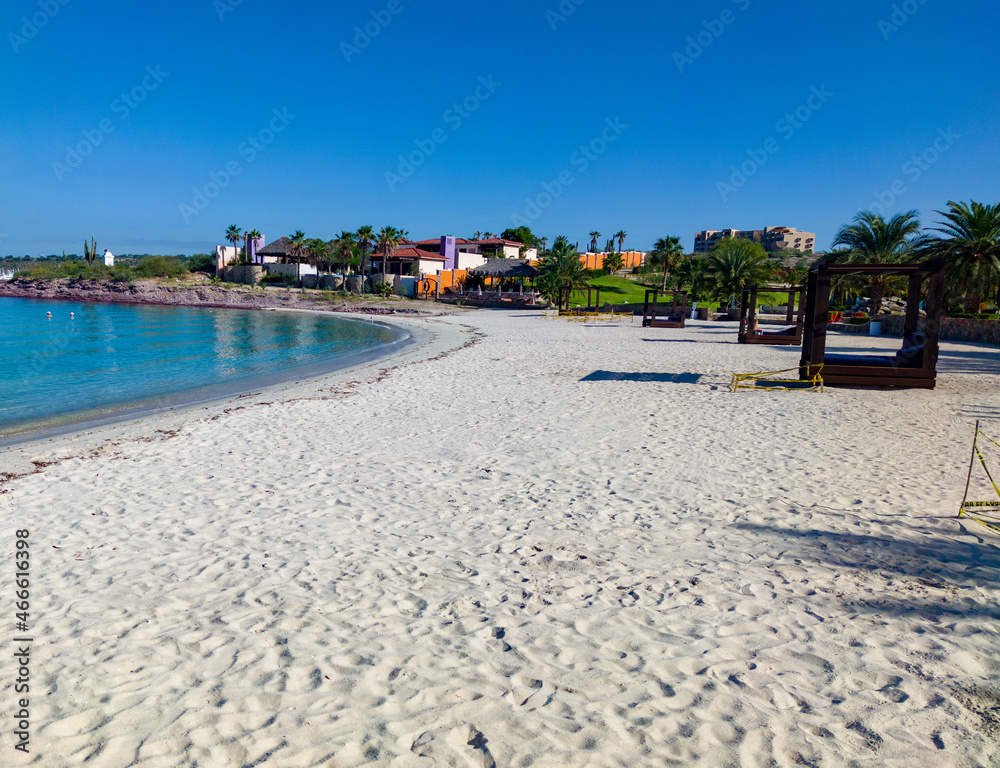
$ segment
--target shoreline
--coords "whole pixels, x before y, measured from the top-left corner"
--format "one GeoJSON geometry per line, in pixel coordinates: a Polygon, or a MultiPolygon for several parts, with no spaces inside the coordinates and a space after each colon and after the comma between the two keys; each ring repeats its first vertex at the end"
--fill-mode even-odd
{"type": "MultiPolygon", "coordinates": [[[[6,482],[33,473],[40,468],[69,457],[56,458],[59,453],[91,453],[100,447],[144,439],[156,433],[168,434],[187,421],[216,418],[225,413],[274,401],[287,402],[314,396],[323,389],[346,385],[357,386],[386,371],[421,360],[423,355],[449,354],[467,343],[465,336],[440,327],[428,328],[429,318],[417,318],[407,315],[394,315],[390,321],[379,316],[378,324],[395,328],[402,335],[392,342],[351,355],[344,363],[330,370],[316,372],[323,362],[296,367],[278,380],[190,400],[141,406],[104,417],[86,418],[82,421],[41,430],[0,442],[0,488],[6,482]]],[[[372,315],[343,312],[343,319],[369,323],[375,321],[372,315]]],[[[323,312],[304,308],[287,307],[271,311],[306,312],[323,312]]]]}
{"type": "MultiPolygon", "coordinates": [[[[101,408],[80,410],[58,414],[37,421],[0,427],[0,450],[70,433],[108,426],[123,420],[138,419],[166,411],[180,409],[243,397],[255,390],[266,390],[292,381],[318,378],[396,354],[413,342],[412,335],[399,327],[380,319],[376,323],[375,316],[338,314],[338,320],[378,325],[392,330],[396,335],[392,340],[338,357],[320,359],[271,372],[260,372],[224,382],[171,392],[149,398],[141,398],[108,405],[101,408]]],[[[310,310],[286,308],[273,311],[327,314],[310,310]]],[[[240,308],[223,307],[236,311],[240,308]]]]}
{"type": "Polygon", "coordinates": [[[237,284],[204,282],[171,284],[154,280],[139,280],[132,283],[61,278],[50,280],[22,280],[0,281],[0,297],[124,304],[141,304],[266,310],[273,309],[306,309],[315,311],[385,316],[437,316],[462,312],[460,308],[428,301],[398,299],[392,300],[347,298],[333,292],[298,289],[255,289],[237,284]]]}

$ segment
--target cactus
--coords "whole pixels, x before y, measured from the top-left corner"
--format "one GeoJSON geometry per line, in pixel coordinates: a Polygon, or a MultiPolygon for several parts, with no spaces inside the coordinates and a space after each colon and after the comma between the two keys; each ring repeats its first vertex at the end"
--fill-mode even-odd
{"type": "Polygon", "coordinates": [[[88,265],[92,265],[96,259],[97,255],[97,251],[96,242],[93,235],[90,244],[85,239],[84,244],[85,260],[88,265]]]}

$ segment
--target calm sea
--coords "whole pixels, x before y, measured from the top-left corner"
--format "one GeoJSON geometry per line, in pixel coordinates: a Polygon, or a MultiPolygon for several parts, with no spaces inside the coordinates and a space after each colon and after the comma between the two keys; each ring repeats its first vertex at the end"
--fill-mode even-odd
{"type": "Polygon", "coordinates": [[[100,304],[0,297],[0,442],[85,421],[105,419],[142,409],[154,409],[231,395],[273,383],[327,372],[362,359],[376,357],[406,342],[405,334],[382,325],[314,314],[227,309],[100,304]]]}

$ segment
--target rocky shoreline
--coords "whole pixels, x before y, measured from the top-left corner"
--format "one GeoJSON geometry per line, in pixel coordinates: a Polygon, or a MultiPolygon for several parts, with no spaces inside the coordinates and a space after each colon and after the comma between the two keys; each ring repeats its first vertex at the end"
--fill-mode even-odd
{"type": "Polygon", "coordinates": [[[262,289],[232,284],[207,282],[196,284],[178,282],[174,284],[153,280],[136,281],[131,283],[80,279],[17,279],[0,282],[0,297],[70,300],[89,302],[213,307],[217,308],[264,309],[288,308],[381,315],[436,315],[456,312],[455,308],[426,301],[345,298],[339,294],[329,292],[292,290],[278,288],[262,289]]]}

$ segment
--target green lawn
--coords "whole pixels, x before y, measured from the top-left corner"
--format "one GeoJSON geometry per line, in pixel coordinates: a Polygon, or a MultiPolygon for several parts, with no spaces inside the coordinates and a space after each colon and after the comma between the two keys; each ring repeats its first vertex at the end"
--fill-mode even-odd
{"type": "MultiPolygon", "coordinates": [[[[601,304],[608,303],[617,305],[626,303],[644,305],[646,286],[625,278],[613,276],[603,276],[587,281],[592,287],[600,288],[601,294],[600,298],[601,304]]],[[[758,305],[776,306],[787,301],[787,294],[770,294],[760,293],[757,298],[758,305]]],[[[587,294],[574,292],[571,296],[571,302],[575,304],[585,304],[587,299],[587,294]]],[[[661,297],[660,303],[670,303],[670,297],[661,297]]],[[[708,302],[713,306],[719,306],[719,302],[708,302]]]]}

